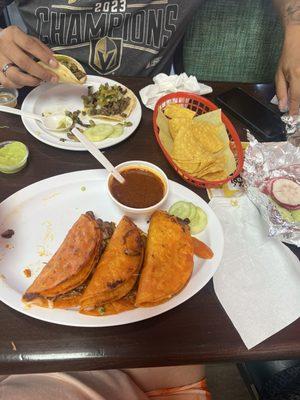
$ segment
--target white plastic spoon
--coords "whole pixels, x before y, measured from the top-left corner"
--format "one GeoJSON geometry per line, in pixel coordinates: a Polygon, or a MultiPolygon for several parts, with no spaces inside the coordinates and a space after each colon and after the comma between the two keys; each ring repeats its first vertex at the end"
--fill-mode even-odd
{"type": "Polygon", "coordinates": [[[0,106],[0,111],[25,117],[37,120],[42,123],[45,128],[52,131],[59,132],[63,132],[69,130],[73,123],[72,118],[68,117],[63,113],[59,113],[59,112],[51,114],[48,116],[42,116],[37,114],[25,112],[21,110],[4,106],[0,106]],[[62,121],[64,122],[64,127],[59,127],[62,121]]]}
{"type": "Polygon", "coordinates": [[[104,166],[107,171],[111,173],[118,182],[122,183],[126,182],[123,176],[118,172],[110,162],[93,143],[84,135],[76,128],[73,128],[71,132],[72,132],[76,137],[93,156],[104,166]]]}

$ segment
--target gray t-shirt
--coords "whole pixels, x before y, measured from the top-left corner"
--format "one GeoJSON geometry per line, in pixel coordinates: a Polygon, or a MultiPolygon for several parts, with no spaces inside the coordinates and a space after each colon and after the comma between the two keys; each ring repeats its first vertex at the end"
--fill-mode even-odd
{"type": "Polygon", "coordinates": [[[201,4],[201,0],[104,0],[100,1],[78,0],[56,0],[52,2],[37,0],[16,0],[17,6],[30,34],[39,38],[56,52],[72,56],[82,63],[89,71],[103,75],[154,75],[167,67],[177,45],[183,36],[186,28],[192,16],[201,4]]]}

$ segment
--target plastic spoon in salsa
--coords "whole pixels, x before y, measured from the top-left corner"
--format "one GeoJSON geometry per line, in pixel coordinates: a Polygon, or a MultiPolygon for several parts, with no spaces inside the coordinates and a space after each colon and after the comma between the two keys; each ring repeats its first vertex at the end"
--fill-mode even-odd
{"type": "Polygon", "coordinates": [[[54,113],[50,115],[46,116],[42,116],[37,114],[25,112],[21,110],[12,108],[5,106],[0,106],[0,111],[25,117],[25,118],[29,118],[37,120],[42,123],[42,124],[46,129],[57,132],[61,132],[68,131],[71,127],[73,123],[72,119],[63,113],[54,113]]]}
{"type": "Polygon", "coordinates": [[[126,181],[125,180],[124,178],[118,171],[110,162],[93,143],[84,135],[76,128],[73,128],[72,131],[71,131],[84,146],[104,167],[105,169],[113,175],[116,180],[122,184],[126,181]]]}

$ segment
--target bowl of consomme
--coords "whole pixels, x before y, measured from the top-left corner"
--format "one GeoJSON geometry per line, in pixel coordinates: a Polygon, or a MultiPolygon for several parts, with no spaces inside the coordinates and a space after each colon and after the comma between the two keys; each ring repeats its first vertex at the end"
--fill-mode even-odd
{"type": "Polygon", "coordinates": [[[127,161],[115,167],[124,178],[125,182],[121,184],[110,174],[107,181],[108,192],[112,200],[128,215],[143,215],[147,216],[152,214],[155,210],[159,209],[167,198],[169,193],[169,186],[168,179],[164,172],[155,165],[144,161],[127,161]]]}

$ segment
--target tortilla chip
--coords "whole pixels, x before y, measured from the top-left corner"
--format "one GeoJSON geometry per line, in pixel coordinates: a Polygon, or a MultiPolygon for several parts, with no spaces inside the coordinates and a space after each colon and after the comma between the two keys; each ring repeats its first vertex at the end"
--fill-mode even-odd
{"type": "Polygon", "coordinates": [[[171,103],[166,106],[164,110],[164,114],[169,118],[182,118],[193,119],[196,114],[196,112],[182,106],[183,105],[171,103]]]}
{"type": "Polygon", "coordinates": [[[230,147],[229,147],[222,151],[223,157],[224,155],[225,161],[224,170],[226,171],[227,175],[228,176],[234,173],[237,167],[237,165],[235,157],[230,147]]]}
{"type": "Polygon", "coordinates": [[[183,118],[173,118],[168,121],[168,122],[170,134],[173,139],[174,140],[177,134],[180,130],[180,129],[184,129],[186,130],[191,129],[192,125],[192,121],[191,119],[183,118]]]}
{"type": "Polygon", "coordinates": [[[193,268],[193,247],[192,240],[189,229],[186,225],[182,225],[176,217],[171,216],[165,212],[161,211],[156,211],[151,218],[146,247],[145,258],[138,288],[136,303],[136,307],[144,307],[153,306],[165,302],[182,290],[189,280],[191,276],[193,268]]]}
{"type": "Polygon", "coordinates": [[[217,109],[206,113],[204,113],[195,117],[194,120],[195,121],[207,122],[212,124],[217,125],[223,124],[222,118],[221,109],[217,109]]]}
{"type": "Polygon", "coordinates": [[[216,134],[219,140],[223,142],[225,146],[223,150],[223,154],[226,160],[225,162],[224,169],[228,175],[226,177],[232,174],[236,169],[236,160],[232,151],[230,148],[230,143],[226,128],[222,120],[221,109],[218,109],[211,112],[203,114],[194,118],[193,122],[201,122],[205,121],[215,125],[217,128],[216,134]]]}
{"type": "Polygon", "coordinates": [[[184,171],[197,178],[213,180],[218,180],[225,179],[233,173],[236,169],[236,160],[232,151],[231,152],[229,137],[225,126],[222,120],[222,115],[220,109],[200,115],[195,117],[195,112],[185,108],[178,104],[168,104],[163,113],[160,108],[158,112],[157,122],[160,138],[164,147],[168,152],[177,166],[184,171]]]}
{"type": "Polygon", "coordinates": [[[225,147],[223,142],[217,137],[218,128],[214,125],[207,122],[199,122],[192,125],[192,132],[198,144],[205,149],[208,153],[217,153],[225,147]]]}
{"type": "Polygon", "coordinates": [[[36,298],[41,297],[52,298],[68,292],[76,288],[84,283],[92,271],[99,258],[100,252],[100,245],[102,241],[102,233],[96,220],[88,213],[81,216],[72,227],[61,245],[57,251],[52,257],[32,284],[24,294],[23,299],[26,302],[33,302],[36,298]]]}
{"type": "Polygon", "coordinates": [[[135,284],[138,277],[139,271],[142,264],[144,252],[144,243],[139,230],[133,222],[127,217],[123,217],[118,225],[103,254],[96,268],[96,270],[81,299],[81,310],[90,310],[95,309],[104,304],[120,299],[129,293],[135,284]]]}
{"type": "Polygon", "coordinates": [[[207,174],[201,175],[201,179],[203,179],[207,181],[214,181],[226,179],[227,177],[228,176],[226,171],[224,170],[220,170],[222,171],[215,172],[211,172],[207,174]]]}
{"type": "Polygon", "coordinates": [[[192,174],[205,168],[213,163],[214,159],[213,155],[205,150],[193,133],[192,129],[187,131],[181,127],[174,141],[174,145],[172,155],[173,159],[175,160],[179,167],[192,174]]]}
{"type": "Polygon", "coordinates": [[[187,172],[191,175],[196,176],[196,175],[200,170],[201,172],[201,163],[197,162],[183,161],[174,159],[175,163],[179,166],[178,167],[187,172]]]}
{"type": "Polygon", "coordinates": [[[170,155],[173,149],[173,140],[170,134],[168,122],[168,120],[160,108],[159,108],[156,122],[159,129],[159,137],[163,146],[167,151],[170,155]]]}

